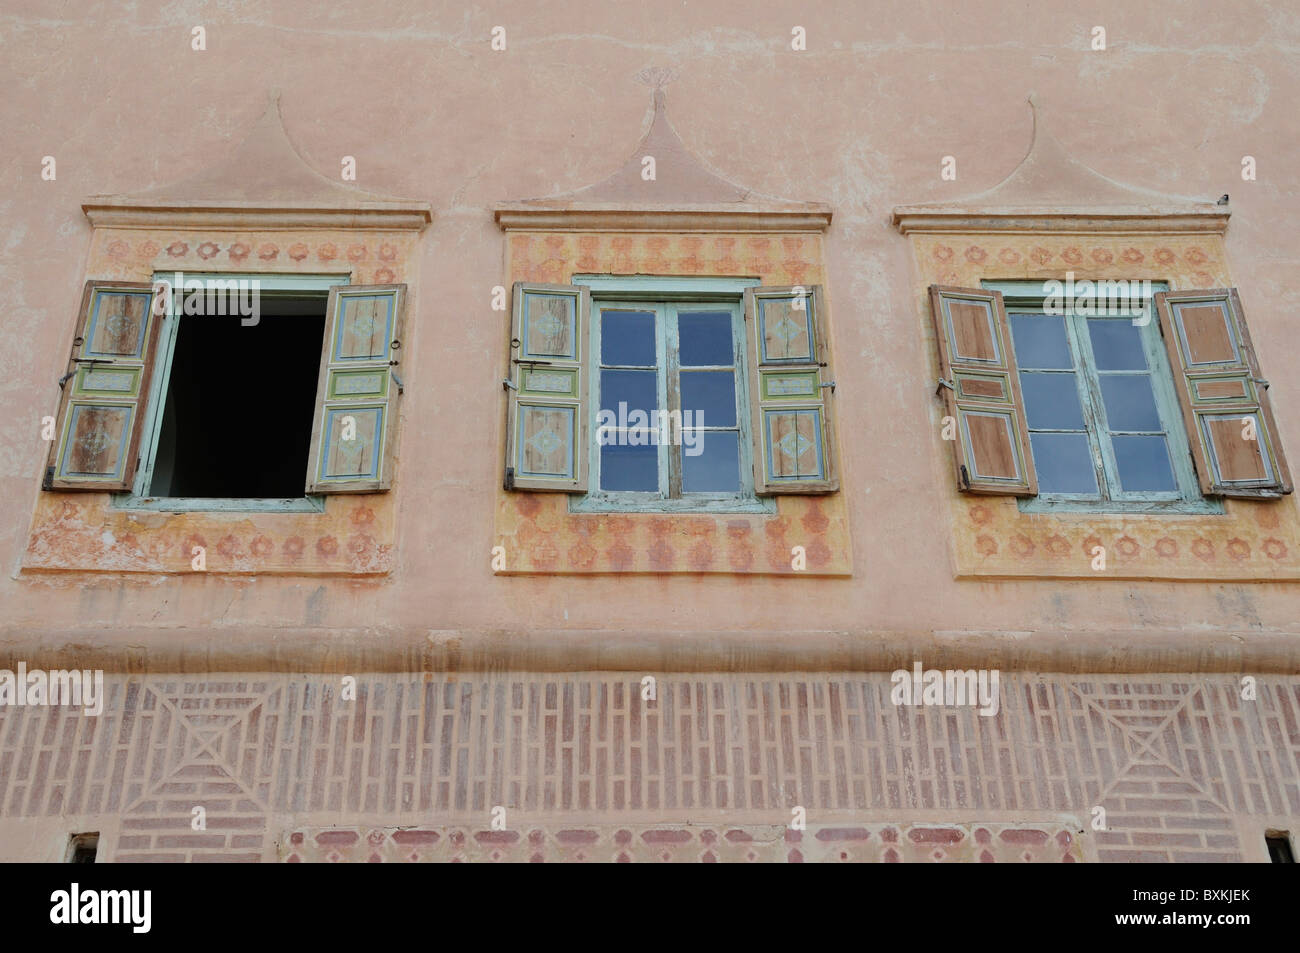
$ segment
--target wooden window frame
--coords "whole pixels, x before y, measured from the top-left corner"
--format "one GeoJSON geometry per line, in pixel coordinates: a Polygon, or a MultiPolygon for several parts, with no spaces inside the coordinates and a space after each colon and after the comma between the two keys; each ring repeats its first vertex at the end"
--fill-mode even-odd
{"type": "Polygon", "coordinates": [[[591,327],[587,338],[591,360],[589,386],[592,397],[587,451],[591,478],[589,493],[571,498],[570,512],[723,513],[776,513],[775,499],[757,497],[754,487],[749,382],[743,303],[743,289],[760,285],[759,279],[681,279],[669,277],[628,277],[575,275],[572,283],[592,288],[591,327]],[[678,362],[678,314],[691,310],[726,310],[731,314],[735,363],[724,369],[732,370],[737,400],[736,426],[718,428],[705,425],[705,431],[720,430],[738,434],[740,484],[738,493],[685,492],[681,490],[681,454],[670,445],[659,447],[659,492],[602,490],[600,486],[600,449],[596,434],[600,404],[601,340],[601,311],[610,307],[654,312],[656,317],[656,378],[660,405],[670,410],[680,407],[680,400],[669,384],[673,379],[680,381],[681,368],[678,362]]]}
{"type": "MultiPolygon", "coordinates": [[[[1225,512],[1221,500],[1203,496],[1194,466],[1173,377],[1154,305],[1154,294],[1168,289],[1168,282],[1151,281],[1151,297],[1140,299],[1149,312],[1149,321],[1139,328],[1158,412],[1165,430],[1176,489],[1173,494],[1157,491],[1124,491],[1119,488],[1118,469],[1112,444],[1104,426],[1105,412],[1098,374],[1086,325],[1089,316],[1066,312],[1064,318],[1091,457],[1102,464],[1097,495],[1039,492],[1037,496],[1019,499],[1019,509],[1025,513],[1080,512],[1123,514],[1190,514],[1217,515],[1225,512]]],[[[1041,313],[1046,297],[1041,280],[983,281],[983,289],[1002,292],[1009,319],[1013,314],[1041,313]]]]}
{"type": "MultiPolygon", "coordinates": [[[[167,391],[181,315],[176,314],[175,307],[182,299],[181,295],[173,294],[172,304],[163,320],[147,402],[139,454],[140,462],[131,491],[113,494],[113,508],[118,509],[170,512],[288,512],[316,513],[325,511],[324,495],[307,495],[297,498],[225,498],[159,497],[148,494],[153,477],[167,391]]],[[[320,296],[324,309],[331,286],[351,284],[351,274],[327,275],[297,275],[246,273],[187,272],[185,278],[200,280],[258,280],[260,293],[293,297],[320,296]]],[[[154,272],[153,282],[168,280],[174,271],[154,272]]],[[[313,347],[312,358],[319,361],[319,352],[313,347]]],[[[326,334],[330,317],[326,314],[326,334]]]]}

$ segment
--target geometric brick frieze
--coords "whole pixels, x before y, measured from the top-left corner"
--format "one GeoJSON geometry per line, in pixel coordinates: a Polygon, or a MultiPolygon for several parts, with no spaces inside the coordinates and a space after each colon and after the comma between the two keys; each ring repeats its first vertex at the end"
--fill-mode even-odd
{"type": "Polygon", "coordinates": [[[1085,859],[1074,825],[941,824],[875,824],[809,825],[805,831],[770,825],[722,825],[710,826],[664,825],[629,827],[616,825],[565,827],[561,825],[535,826],[525,830],[476,830],[458,827],[297,829],[279,839],[276,859],[289,863],[532,862],[775,863],[834,862],[882,863],[993,862],[1076,863],[1085,859]]]}
{"type": "Polygon", "coordinates": [[[106,675],[103,714],[91,718],[70,707],[0,706],[0,818],[75,819],[81,830],[101,830],[102,859],[248,860],[286,857],[286,838],[302,833],[300,859],[320,859],[317,832],[346,829],[365,843],[373,830],[383,833],[381,859],[402,859],[396,828],[437,832],[439,839],[412,851],[449,851],[457,830],[472,854],[492,827],[494,809],[502,807],[515,842],[483,841],[517,853],[536,831],[548,862],[569,851],[563,831],[586,831],[601,853],[617,857],[623,830],[634,859],[652,859],[647,831],[675,831],[690,857],[798,849],[802,859],[882,857],[891,844],[912,852],[908,831],[928,827],[960,830],[963,837],[941,848],[950,859],[1015,858],[999,825],[1026,826],[1022,853],[1055,861],[1087,844],[1089,860],[1233,860],[1257,856],[1265,827],[1300,826],[1300,677],[1259,676],[1249,701],[1233,675],[1080,675],[1004,672],[997,713],[984,717],[976,707],[895,706],[889,673],[657,674],[653,699],[643,699],[641,672],[357,673],[355,699],[346,696],[341,675],[106,675]],[[806,811],[807,831],[786,830],[797,807],[806,811]],[[206,828],[190,823],[201,806],[206,828]]]}

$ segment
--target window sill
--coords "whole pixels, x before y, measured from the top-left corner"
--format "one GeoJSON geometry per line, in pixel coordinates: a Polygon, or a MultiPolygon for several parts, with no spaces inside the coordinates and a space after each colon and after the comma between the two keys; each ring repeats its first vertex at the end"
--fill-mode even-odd
{"type": "Polygon", "coordinates": [[[699,498],[667,499],[656,497],[641,499],[635,497],[613,496],[601,494],[589,494],[582,498],[571,497],[569,501],[569,512],[574,514],[591,513],[643,513],[664,515],[681,514],[750,514],[775,515],[777,511],[775,499],[699,498]]]}
{"type": "Polygon", "coordinates": [[[112,508],[116,510],[133,510],[180,513],[219,512],[249,513],[264,512],[297,513],[323,513],[325,508],[324,497],[316,496],[301,498],[191,498],[142,497],[124,493],[112,495],[112,508]]]}
{"type": "Polygon", "coordinates": [[[1020,512],[1030,514],[1072,513],[1123,516],[1130,515],[1223,515],[1225,511],[1221,500],[1203,498],[1198,500],[1139,500],[1127,501],[1105,500],[1084,500],[1041,496],[1017,499],[1020,512]]]}

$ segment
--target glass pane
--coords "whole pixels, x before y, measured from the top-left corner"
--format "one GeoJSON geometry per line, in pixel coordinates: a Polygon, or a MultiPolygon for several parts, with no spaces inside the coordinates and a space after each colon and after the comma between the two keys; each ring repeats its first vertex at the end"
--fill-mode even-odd
{"type": "Polygon", "coordinates": [[[736,425],[736,405],[734,371],[707,371],[685,372],[680,375],[681,406],[683,413],[683,425],[725,427],[736,425]]]}
{"type": "Polygon", "coordinates": [[[1169,458],[1165,436],[1143,436],[1121,435],[1112,437],[1122,490],[1126,492],[1143,491],[1174,491],[1176,487],[1169,458]]]}
{"type": "Polygon", "coordinates": [[[658,408],[657,387],[657,375],[656,371],[602,370],[600,388],[600,410],[609,410],[620,417],[620,426],[650,426],[652,422],[649,418],[650,413],[658,408]],[[625,424],[626,416],[638,410],[646,414],[647,420],[631,420],[625,424]]]}
{"type": "Polygon", "coordinates": [[[1063,316],[1012,314],[1009,319],[1011,325],[1017,363],[1020,368],[1069,369],[1073,367],[1063,316]]]}
{"type": "Polygon", "coordinates": [[[1100,382],[1106,411],[1108,428],[1112,431],[1158,431],[1162,428],[1149,375],[1137,375],[1100,375],[1100,382]]]}
{"type": "Polygon", "coordinates": [[[1074,373],[1021,373],[1021,382],[1029,428],[1059,430],[1084,429],[1084,425],[1074,373]]]}
{"type": "Polygon", "coordinates": [[[737,432],[683,432],[682,461],[683,492],[738,492],[740,486],[738,436],[737,432]]]}
{"type": "Polygon", "coordinates": [[[1142,342],[1140,328],[1132,324],[1130,319],[1091,319],[1087,322],[1098,370],[1142,370],[1148,368],[1142,342]]]}
{"type": "Polygon", "coordinates": [[[609,365],[656,366],[655,326],[655,312],[601,310],[601,364],[609,365]]]}
{"type": "Polygon", "coordinates": [[[1035,433],[1030,435],[1032,451],[1041,493],[1097,494],[1096,477],[1087,436],[1083,434],[1043,434],[1035,433]]]}
{"type": "MultiPolygon", "coordinates": [[[[600,483],[603,490],[658,492],[658,451],[656,446],[632,446],[621,443],[613,443],[600,447],[600,483]]],[[[626,440],[626,435],[616,434],[611,439],[626,440]]]]}
{"type": "Polygon", "coordinates": [[[679,358],[681,366],[733,365],[734,361],[734,347],[731,316],[730,312],[691,312],[678,314],[679,358]]]}

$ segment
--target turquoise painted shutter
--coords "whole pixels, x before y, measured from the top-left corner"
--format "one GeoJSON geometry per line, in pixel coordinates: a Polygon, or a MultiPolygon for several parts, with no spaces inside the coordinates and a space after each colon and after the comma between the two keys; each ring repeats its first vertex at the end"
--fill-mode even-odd
{"type": "Polygon", "coordinates": [[[755,492],[759,495],[831,493],[838,489],[837,455],[833,440],[833,376],[826,334],[826,310],[821,285],[784,287],[756,287],[745,290],[744,297],[752,421],[755,492]]]}
{"type": "Polygon", "coordinates": [[[85,288],[67,373],[61,382],[63,389],[43,485],[44,489],[117,491],[130,489],[136,471],[145,407],[165,298],[155,297],[152,285],[109,281],[88,281],[85,288]]]}
{"type": "Polygon", "coordinates": [[[514,284],[509,363],[505,385],[508,392],[507,430],[504,484],[506,489],[586,493],[588,488],[587,443],[589,406],[587,377],[584,366],[590,319],[590,291],[587,286],[519,283],[514,284]]]}
{"type": "Polygon", "coordinates": [[[395,469],[397,426],[403,382],[400,367],[406,308],[406,284],[362,286],[354,285],[330,287],[306,488],[309,494],[328,494],[387,491],[391,487],[395,469]]]}

